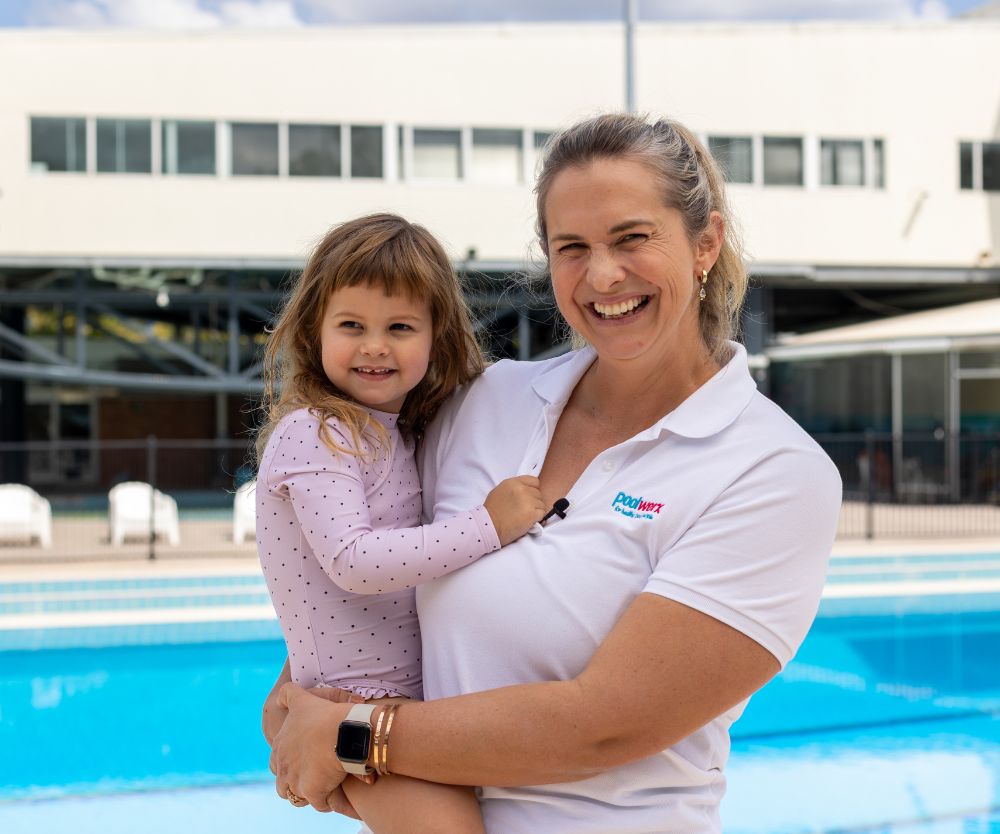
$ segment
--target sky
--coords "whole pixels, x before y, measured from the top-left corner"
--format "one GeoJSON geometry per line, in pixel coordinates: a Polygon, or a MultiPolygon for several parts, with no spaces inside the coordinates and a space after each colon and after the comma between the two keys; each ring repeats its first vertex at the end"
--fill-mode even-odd
{"type": "MultiPolygon", "coordinates": [[[[610,20],[622,17],[623,0],[0,0],[0,27],[122,27],[204,29],[227,27],[281,28],[359,23],[392,23],[502,21],[610,20]]],[[[639,0],[640,20],[720,21],[850,19],[938,20],[955,16],[982,4],[983,0],[639,0]]]]}

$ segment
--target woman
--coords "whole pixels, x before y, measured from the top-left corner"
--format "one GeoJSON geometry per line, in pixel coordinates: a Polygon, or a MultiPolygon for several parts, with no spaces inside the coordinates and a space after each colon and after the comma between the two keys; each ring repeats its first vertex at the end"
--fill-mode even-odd
{"type": "MultiPolygon", "coordinates": [[[[486,487],[514,474],[537,474],[546,504],[568,498],[567,514],[497,553],[419,590],[426,702],[403,704],[393,717],[388,771],[431,781],[483,786],[481,807],[490,834],[614,832],[718,832],[730,727],[749,698],[791,659],[816,613],[839,510],[840,477],[821,449],[755,388],[743,348],[728,340],[747,283],[717,167],[694,136],[677,123],[610,114],[579,123],[553,139],[537,184],[538,229],[560,312],[589,347],[543,363],[499,362],[446,406],[423,442],[424,506],[429,518],[453,512],[486,487]]],[[[349,810],[337,788],[344,775],[333,746],[349,708],[279,681],[264,711],[279,795],[305,796],[318,810],[349,810]]]]}

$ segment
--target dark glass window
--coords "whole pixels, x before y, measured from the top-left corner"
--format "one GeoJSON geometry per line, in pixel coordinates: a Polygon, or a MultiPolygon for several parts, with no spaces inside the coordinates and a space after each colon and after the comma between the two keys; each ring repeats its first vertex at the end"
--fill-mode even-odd
{"type": "Polygon", "coordinates": [[[722,168],[727,180],[733,183],[753,183],[753,158],[752,141],[750,137],[723,136],[709,136],[709,149],[712,155],[722,168]]]}
{"type": "Polygon", "coordinates": [[[379,126],[351,126],[350,131],[351,153],[351,177],[360,178],[383,178],[383,128],[379,126]]]}
{"type": "Polygon", "coordinates": [[[214,122],[204,121],[171,121],[162,123],[162,171],[166,174],[201,175],[213,175],[216,171],[216,127],[214,122]]]}
{"type": "Polygon", "coordinates": [[[86,168],[86,135],[85,118],[65,118],[31,117],[31,165],[34,170],[68,172],[84,172],[86,168]]]}
{"type": "Polygon", "coordinates": [[[97,171],[102,172],[127,173],[150,173],[152,164],[151,155],[151,122],[147,120],[97,119],[97,171]]]}
{"type": "Polygon", "coordinates": [[[864,186],[863,142],[859,140],[821,140],[820,146],[821,158],[821,184],[840,186],[864,186]]]}
{"type": "Polygon", "coordinates": [[[885,156],[884,143],[882,139],[873,139],[873,158],[872,162],[873,168],[873,187],[881,189],[885,188],[885,156]]]}
{"type": "Polygon", "coordinates": [[[803,182],[803,148],[801,138],[763,137],[763,181],[765,185],[788,186],[801,186],[803,182]]]}
{"type": "Polygon", "coordinates": [[[537,151],[543,149],[553,135],[553,132],[549,131],[534,131],[534,146],[537,151]]]}
{"type": "Polygon", "coordinates": [[[289,128],[289,174],[293,176],[329,176],[336,177],[341,175],[341,141],[339,125],[301,125],[291,124],[289,128]]]}
{"type": "Polygon", "coordinates": [[[982,188],[987,191],[1000,191],[1000,142],[987,142],[982,144],[982,188]]]}
{"type": "Polygon", "coordinates": [[[973,189],[973,148],[971,143],[963,142],[960,145],[960,189],[973,189]]]}
{"type": "Polygon", "coordinates": [[[232,151],[232,174],[251,176],[278,176],[278,124],[254,123],[233,123],[231,127],[232,151]]]}

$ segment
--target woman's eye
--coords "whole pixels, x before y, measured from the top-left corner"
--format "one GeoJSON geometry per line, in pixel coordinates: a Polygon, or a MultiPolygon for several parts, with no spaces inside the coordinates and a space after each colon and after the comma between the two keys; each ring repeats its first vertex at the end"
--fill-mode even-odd
{"type": "Polygon", "coordinates": [[[633,233],[624,236],[620,242],[624,244],[633,244],[641,242],[647,239],[647,235],[640,233],[633,233]]]}
{"type": "Polygon", "coordinates": [[[559,253],[565,253],[569,254],[576,250],[583,250],[583,244],[578,242],[573,243],[569,243],[559,248],[559,253]]]}

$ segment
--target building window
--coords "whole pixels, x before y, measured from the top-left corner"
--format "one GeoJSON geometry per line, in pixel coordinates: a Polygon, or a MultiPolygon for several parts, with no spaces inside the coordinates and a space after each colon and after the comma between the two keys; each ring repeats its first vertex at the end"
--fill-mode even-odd
{"type": "Polygon", "coordinates": [[[150,120],[97,119],[97,171],[104,173],[151,173],[152,168],[151,143],[152,133],[150,120]]]}
{"type": "Polygon", "coordinates": [[[1000,191],[1000,142],[982,143],[982,188],[987,191],[1000,191]]]}
{"type": "Polygon", "coordinates": [[[289,129],[289,176],[318,176],[337,177],[341,175],[341,131],[339,125],[316,125],[290,124],[289,129]]]}
{"type": "Polygon", "coordinates": [[[1000,191],[1000,142],[962,142],[959,147],[960,189],[971,190],[1000,191]]]}
{"type": "Polygon", "coordinates": [[[523,169],[522,131],[509,129],[477,129],[472,130],[472,174],[476,181],[503,184],[516,184],[521,182],[523,169]]]}
{"type": "Polygon", "coordinates": [[[536,151],[542,151],[548,142],[554,134],[550,131],[534,131],[533,139],[534,143],[534,147],[536,151]]]}
{"type": "Polygon", "coordinates": [[[350,126],[351,178],[380,178],[384,177],[383,168],[383,128],[379,126],[356,126],[350,126]]]}
{"type": "Polygon", "coordinates": [[[723,136],[708,136],[709,150],[721,167],[728,182],[735,183],[753,183],[753,150],[751,137],[723,136]]]}
{"type": "Polygon", "coordinates": [[[765,185],[782,186],[801,186],[803,182],[803,147],[801,138],[771,137],[763,137],[763,181],[765,185]]]}
{"type": "Polygon", "coordinates": [[[30,122],[31,142],[31,168],[35,171],[84,172],[86,168],[86,133],[85,118],[64,118],[32,117],[30,122]]]}
{"type": "Polygon", "coordinates": [[[962,142],[960,145],[960,189],[973,189],[973,148],[972,143],[962,142]]]}
{"type": "Polygon", "coordinates": [[[885,189],[885,158],[884,143],[882,139],[874,139],[872,146],[873,157],[872,162],[873,171],[872,182],[873,187],[880,189],[885,189]]]}
{"type": "Polygon", "coordinates": [[[278,125],[271,123],[231,123],[232,174],[238,176],[277,176],[279,168],[278,163],[278,125]]]}
{"type": "Polygon", "coordinates": [[[457,180],[462,178],[461,153],[461,134],[459,130],[413,129],[413,177],[421,178],[457,180]]]}
{"type": "Polygon", "coordinates": [[[821,184],[827,186],[863,186],[865,182],[864,171],[864,143],[860,140],[829,140],[823,139],[820,144],[821,160],[821,184]]]}
{"type": "Polygon", "coordinates": [[[216,126],[214,122],[204,121],[177,121],[172,120],[162,122],[162,173],[174,175],[213,175],[216,171],[216,126]]]}

